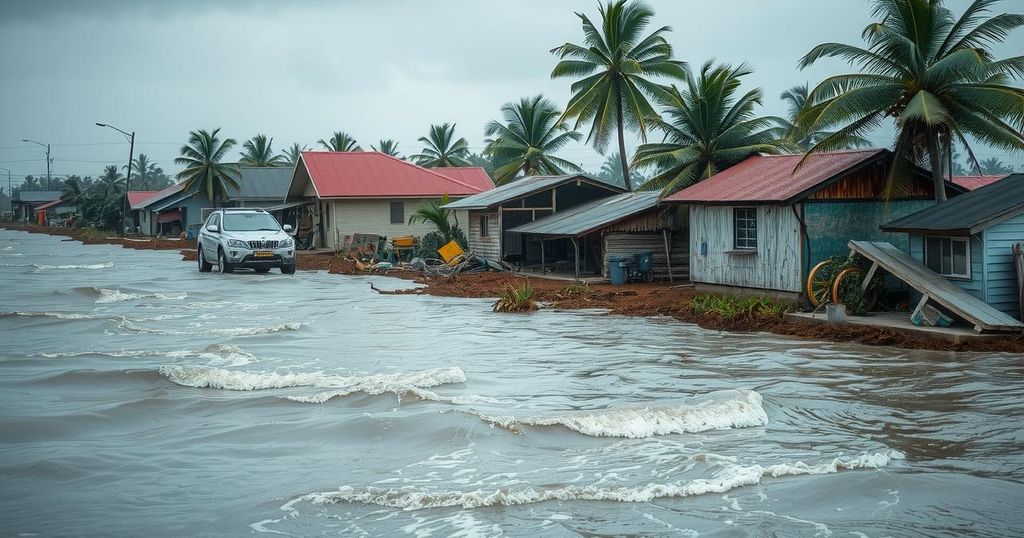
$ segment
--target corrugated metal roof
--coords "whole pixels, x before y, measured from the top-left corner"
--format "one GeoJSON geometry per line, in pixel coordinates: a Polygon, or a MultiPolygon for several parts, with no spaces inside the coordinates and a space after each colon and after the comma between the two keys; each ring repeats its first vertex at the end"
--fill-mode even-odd
{"type": "Polygon", "coordinates": [[[58,199],[62,196],[62,191],[19,191],[18,196],[13,200],[16,202],[26,202],[30,203],[35,202],[47,202],[58,199]]]}
{"type": "Polygon", "coordinates": [[[493,181],[484,168],[480,167],[437,167],[430,169],[453,179],[478,187],[483,191],[487,191],[493,189],[494,185],[493,181]]]}
{"type": "Polygon", "coordinates": [[[133,209],[143,209],[152,206],[165,199],[180,192],[184,187],[184,182],[180,183],[177,183],[158,191],[150,197],[140,202],[139,207],[137,208],[133,207],[133,209]]]}
{"type": "Polygon", "coordinates": [[[601,186],[615,192],[622,192],[624,189],[607,181],[581,174],[567,174],[556,176],[536,176],[526,177],[498,187],[486,192],[472,196],[448,204],[444,207],[451,209],[484,209],[534,194],[579,179],[588,183],[601,186]]]}
{"type": "Polygon", "coordinates": [[[1008,176],[1006,175],[974,175],[970,176],[955,176],[952,178],[952,182],[968,190],[974,190],[981,187],[995,182],[1008,176]]]}
{"type": "MultiPolygon", "coordinates": [[[[429,197],[439,197],[446,194],[452,196],[467,196],[479,193],[491,187],[463,181],[378,152],[340,152],[304,151],[297,168],[305,166],[320,198],[429,197]]],[[[299,176],[298,169],[294,177],[299,176]]]]}
{"type": "Polygon", "coordinates": [[[676,202],[729,203],[792,203],[823,186],[836,176],[860,165],[888,156],[889,152],[883,149],[829,152],[812,154],[797,171],[793,171],[804,155],[759,155],[753,156],[711,177],[665,198],[665,201],[676,202]]]}
{"type": "Polygon", "coordinates": [[[239,166],[239,190],[228,187],[228,197],[232,200],[270,200],[279,201],[285,199],[293,176],[293,167],[249,167],[239,166]]]}
{"type": "Polygon", "coordinates": [[[143,203],[161,191],[129,191],[127,194],[130,208],[133,210],[142,209],[143,203]]]}
{"type": "Polygon", "coordinates": [[[620,194],[592,202],[550,215],[509,230],[516,233],[557,236],[580,236],[651,209],[658,206],[660,191],[644,191],[620,194]]]}
{"type": "Polygon", "coordinates": [[[880,226],[883,231],[937,231],[970,234],[976,233],[1001,220],[1024,212],[1024,174],[1014,174],[1003,179],[918,212],[880,226]]]}
{"type": "Polygon", "coordinates": [[[45,211],[45,210],[58,205],[64,201],[58,199],[40,205],[35,207],[33,211],[45,211]]]}

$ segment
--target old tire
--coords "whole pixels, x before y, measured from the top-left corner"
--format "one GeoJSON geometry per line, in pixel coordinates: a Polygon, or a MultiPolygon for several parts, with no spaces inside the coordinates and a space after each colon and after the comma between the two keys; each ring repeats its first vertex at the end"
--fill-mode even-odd
{"type": "Polygon", "coordinates": [[[253,270],[257,273],[262,274],[268,273],[271,269],[269,267],[258,267],[253,270]]]}
{"type": "Polygon", "coordinates": [[[218,263],[219,271],[225,274],[234,272],[234,266],[228,262],[225,255],[223,250],[218,249],[218,263]]]}
{"type": "Polygon", "coordinates": [[[212,268],[212,264],[206,261],[203,251],[202,247],[198,247],[197,252],[198,270],[203,273],[207,272],[211,272],[212,268]]]}
{"type": "Polygon", "coordinates": [[[295,265],[282,265],[281,268],[281,273],[285,275],[291,275],[295,273],[296,269],[295,265]]]}

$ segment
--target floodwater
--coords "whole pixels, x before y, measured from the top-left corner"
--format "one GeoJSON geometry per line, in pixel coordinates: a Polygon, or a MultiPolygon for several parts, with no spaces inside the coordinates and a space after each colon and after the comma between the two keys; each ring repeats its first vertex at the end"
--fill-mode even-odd
{"type": "Polygon", "coordinates": [[[113,246],[86,246],[54,237],[0,229],[0,535],[227,535],[596,536],[1004,536],[1024,533],[1024,356],[1003,354],[960,354],[799,341],[769,335],[719,333],[665,319],[625,318],[590,312],[543,311],[527,315],[492,315],[487,300],[377,295],[367,285],[402,287],[407,282],[302,272],[295,276],[199,274],[175,252],[134,251],[113,246]]]}

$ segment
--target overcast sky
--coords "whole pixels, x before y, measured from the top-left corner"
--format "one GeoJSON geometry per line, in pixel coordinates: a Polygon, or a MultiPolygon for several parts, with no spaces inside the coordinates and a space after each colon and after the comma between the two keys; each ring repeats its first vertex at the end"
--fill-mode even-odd
{"type": "MultiPolygon", "coordinates": [[[[15,187],[25,174],[46,175],[42,148],[21,142],[23,138],[52,143],[53,174],[100,175],[105,164],[125,164],[129,147],[118,133],[93,125],[100,121],[137,133],[136,153],[146,153],[168,172],[178,171],[172,161],[190,130],[221,127],[223,134],[241,141],[261,132],[273,137],[276,151],[296,142],[311,146],[337,129],[351,133],[365,149],[383,138],[395,138],[403,155],[417,152],[430,123],[453,122],[475,152],[482,150],[484,123],[497,117],[503,103],[541,92],[563,107],[569,96],[569,80],[548,78],[556,59],[548,50],[567,41],[583,41],[577,10],[597,18],[597,2],[541,0],[506,1],[452,0],[275,1],[267,0],[13,0],[0,3],[0,108],[0,166],[13,170],[15,187]]],[[[814,45],[826,41],[861,43],[860,32],[870,19],[869,3],[855,0],[731,0],[652,1],[656,25],[671,25],[670,39],[678,57],[696,68],[709,58],[731,63],[748,62],[754,69],[744,87],[765,90],[764,115],[785,113],[779,94],[790,86],[848,70],[841,62],[825,62],[800,72],[796,61],[814,45]]],[[[583,144],[565,149],[562,156],[592,171],[605,159],[583,144]]],[[[1024,35],[1016,34],[996,54],[1019,54],[1024,35]]],[[[981,157],[998,156],[1018,163],[1021,158],[979,146],[981,157]]],[[[967,0],[950,0],[947,5],[961,13],[967,0]]],[[[877,145],[890,145],[889,133],[875,135],[877,145]]],[[[1001,6],[1007,10],[1021,5],[1011,0],[1001,6]]]]}

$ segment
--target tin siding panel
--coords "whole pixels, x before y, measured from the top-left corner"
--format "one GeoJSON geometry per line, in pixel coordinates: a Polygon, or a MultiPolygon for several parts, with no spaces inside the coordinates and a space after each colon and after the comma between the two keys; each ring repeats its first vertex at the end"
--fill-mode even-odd
{"type": "Polygon", "coordinates": [[[903,252],[908,250],[908,234],[881,232],[880,225],[932,206],[935,201],[893,201],[888,204],[882,201],[838,202],[805,202],[803,218],[806,225],[811,248],[809,267],[833,256],[845,256],[849,253],[848,240],[888,241],[903,252]]]}
{"type": "Polygon", "coordinates": [[[497,212],[470,211],[468,214],[468,230],[467,239],[469,243],[469,248],[477,255],[493,261],[500,261],[499,245],[500,229],[497,212]],[[480,235],[480,218],[485,215],[488,219],[488,235],[484,237],[480,235]]]}
{"type": "Polygon", "coordinates": [[[692,205],[690,211],[690,276],[694,282],[793,292],[802,292],[799,224],[790,206],[766,205],[757,207],[757,237],[758,247],[755,254],[738,253],[733,250],[733,207],[692,205]]]}
{"type": "Polygon", "coordinates": [[[1014,244],[1024,242],[1024,213],[987,229],[983,233],[985,250],[984,265],[987,273],[986,300],[992,306],[1016,318],[1021,319],[1016,271],[1014,266],[1012,250],[1014,244]]]}

